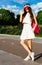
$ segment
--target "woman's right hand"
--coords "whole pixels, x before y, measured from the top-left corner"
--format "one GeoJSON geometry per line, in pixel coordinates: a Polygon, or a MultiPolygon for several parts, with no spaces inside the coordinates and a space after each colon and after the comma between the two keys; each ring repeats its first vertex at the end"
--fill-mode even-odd
{"type": "Polygon", "coordinates": [[[24,12],[24,10],[21,10],[20,13],[21,16],[24,12]]]}

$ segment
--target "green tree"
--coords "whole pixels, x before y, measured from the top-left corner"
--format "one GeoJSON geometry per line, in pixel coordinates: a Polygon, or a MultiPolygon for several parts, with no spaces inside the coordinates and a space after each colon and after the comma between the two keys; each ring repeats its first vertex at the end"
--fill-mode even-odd
{"type": "Polygon", "coordinates": [[[0,9],[0,25],[15,25],[15,14],[14,13],[9,11],[10,10],[0,9]]]}
{"type": "Polygon", "coordinates": [[[19,13],[16,17],[16,25],[20,24],[19,19],[20,21],[20,16],[19,13]]]}
{"type": "Polygon", "coordinates": [[[39,24],[42,24],[42,11],[39,11],[37,15],[37,19],[39,24]]]}

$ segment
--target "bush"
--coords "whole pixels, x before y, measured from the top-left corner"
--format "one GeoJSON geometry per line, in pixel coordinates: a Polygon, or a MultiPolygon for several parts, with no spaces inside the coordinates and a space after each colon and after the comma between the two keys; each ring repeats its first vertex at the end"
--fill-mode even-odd
{"type": "MultiPolygon", "coordinates": [[[[7,34],[16,35],[20,35],[22,30],[22,25],[17,25],[19,26],[0,26],[0,34],[7,34]]],[[[35,35],[37,36],[35,37],[42,37],[42,26],[40,26],[40,33],[35,35]]]]}
{"type": "Polygon", "coordinates": [[[0,26],[0,34],[7,34],[16,35],[20,35],[21,34],[21,30],[19,26],[0,26]]]}

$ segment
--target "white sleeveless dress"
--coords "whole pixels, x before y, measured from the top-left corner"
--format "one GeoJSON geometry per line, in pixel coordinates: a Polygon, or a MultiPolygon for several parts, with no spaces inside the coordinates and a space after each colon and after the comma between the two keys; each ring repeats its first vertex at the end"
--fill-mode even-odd
{"type": "Polygon", "coordinates": [[[28,12],[23,20],[24,25],[23,23],[23,28],[20,38],[22,40],[31,39],[35,38],[35,35],[33,31],[32,32],[31,21],[30,14],[28,12]]]}

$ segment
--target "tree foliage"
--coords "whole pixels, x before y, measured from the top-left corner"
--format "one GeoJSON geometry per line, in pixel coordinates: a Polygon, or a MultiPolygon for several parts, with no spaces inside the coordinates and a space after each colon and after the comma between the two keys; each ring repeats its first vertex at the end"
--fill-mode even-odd
{"type": "Polygon", "coordinates": [[[37,15],[37,20],[39,24],[42,24],[42,11],[39,11],[37,15]]]}
{"type": "Polygon", "coordinates": [[[14,13],[9,11],[10,10],[0,9],[0,25],[11,25],[15,24],[15,14],[14,13]]]}
{"type": "Polygon", "coordinates": [[[16,17],[16,23],[17,25],[20,24],[19,19],[20,19],[20,15],[18,14],[16,17]]]}
{"type": "MultiPolygon", "coordinates": [[[[6,10],[2,8],[1,10],[0,8],[0,25],[14,25],[12,26],[17,25],[21,24],[19,23],[20,15],[18,15],[20,14],[16,15],[16,19],[15,17],[15,13],[11,12],[8,10],[6,10]]],[[[39,24],[42,24],[42,11],[39,11],[37,15],[37,20],[39,24]]]]}

